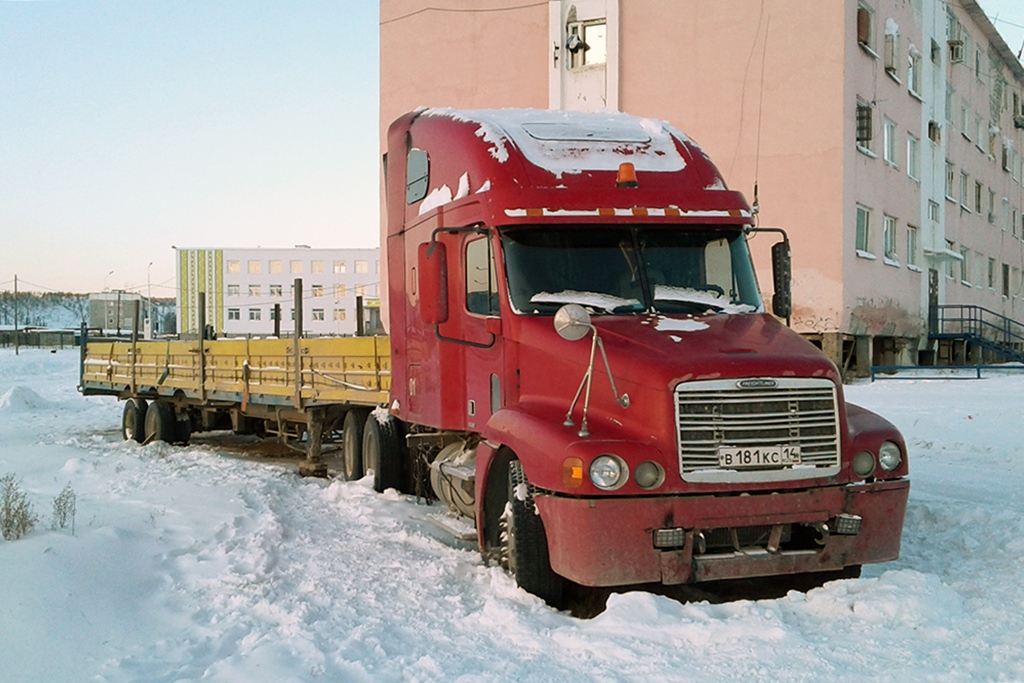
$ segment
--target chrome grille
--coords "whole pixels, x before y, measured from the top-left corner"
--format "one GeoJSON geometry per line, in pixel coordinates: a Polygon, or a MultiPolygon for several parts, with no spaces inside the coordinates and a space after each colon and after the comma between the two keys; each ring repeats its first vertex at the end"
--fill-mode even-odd
{"type": "Polygon", "coordinates": [[[831,476],[839,470],[839,433],[835,385],[827,379],[790,378],[765,378],[760,380],[717,380],[680,383],[676,388],[676,414],[680,469],[681,476],[688,481],[763,481],[831,476]],[[763,447],[781,445],[800,446],[802,464],[752,470],[727,470],[719,467],[718,446],[763,447]],[[754,386],[742,389],[741,383],[754,386]]]}

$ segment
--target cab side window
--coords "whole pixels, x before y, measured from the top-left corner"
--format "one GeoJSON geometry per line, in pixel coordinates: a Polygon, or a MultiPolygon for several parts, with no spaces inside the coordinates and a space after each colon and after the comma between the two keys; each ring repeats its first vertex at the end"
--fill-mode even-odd
{"type": "Polygon", "coordinates": [[[465,274],[466,308],[469,312],[485,315],[497,315],[499,311],[495,262],[488,237],[480,237],[467,242],[465,249],[465,274]]]}

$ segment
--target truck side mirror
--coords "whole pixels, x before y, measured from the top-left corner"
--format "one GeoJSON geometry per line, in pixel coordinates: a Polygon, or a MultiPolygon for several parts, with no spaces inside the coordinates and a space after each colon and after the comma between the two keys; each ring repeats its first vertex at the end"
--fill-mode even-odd
{"type": "Polygon", "coordinates": [[[783,240],[773,245],[771,249],[773,271],[774,293],[772,304],[773,313],[777,316],[789,320],[792,310],[791,277],[791,254],[788,240],[783,240]]]}
{"type": "Polygon", "coordinates": [[[418,248],[418,284],[420,317],[424,323],[437,325],[446,322],[448,318],[447,262],[445,245],[439,242],[421,243],[418,248]]]}

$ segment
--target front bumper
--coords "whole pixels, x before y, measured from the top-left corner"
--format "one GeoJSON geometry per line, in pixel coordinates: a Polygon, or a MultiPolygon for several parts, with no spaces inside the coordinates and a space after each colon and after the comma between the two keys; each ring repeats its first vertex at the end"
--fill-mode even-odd
{"type": "Polygon", "coordinates": [[[838,570],[846,566],[897,560],[909,489],[909,480],[887,482],[818,488],[804,491],[717,496],[713,495],[615,498],[569,498],[538,493],[534,498],[545,525],[552,568],[560,575],[585,586],[616,586],[651,583],[678,584],[717,580],[838,570]],[[861,524],[857,534],[829,534],[814,548],[787,549],[774,542],[763,548],[745,547],[724,552],[700,552],[700,531],[769,526],[827,524],[839,515],[860,516],[861,524]],[[670,549],[655,548],[654,531],[659,529],[682,529],[684,541],[670,549]]]}

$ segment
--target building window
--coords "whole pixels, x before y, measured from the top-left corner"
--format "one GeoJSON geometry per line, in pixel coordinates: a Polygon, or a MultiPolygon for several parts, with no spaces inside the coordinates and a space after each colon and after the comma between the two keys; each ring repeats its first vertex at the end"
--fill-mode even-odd
{"type": "Polygon", "coordinates": [[[912,135],[908,135],[907,154],[907,166],[908,176],[915,180],[919,180],[919,140],[912,135]]]}
{"type": "Polygon", "coordinates": [[[984,151],[982,145],[983,145],[982,134],[982,119],[980,115],[975,114],[973,120],[973,138],[979,150],[984,151]]]}
{"type": "Polygon", "coordinates": [[[982,73],[983,53],[981,47],[977,47],[975,51],[975,75],[978,80],[982,80],[982,73]]]}
{"type": "Polygon", "coordinates": [[[988,193],[989,198],[988,201],[988,222],[994,225],[996,221],[995,208],[995,198],[996,196],[994,191],[990,189],[988,193]]]}
{"type": "Polygon", "coordinates": [[[889,263],[896,263],[897,258],[896,247],[896,218],[884,214],[883,221],[883,235],[884,257],[889,263]]]}
{"type": "Polygon", "coordinates": [[[873,54],[874,24],[874,12],[872,8],[864,3],[859,3],[857,13],[857,40],[859,44],[873,54]]]}
{"type": "Polygon", "coordinates": [[[995,290],[996,264],[995,259],[990,257],[988,260],[987,285],[990,290],[995,290]]]}
{"type": "Polygon", "coordinates": [[[999,129],[994,124],[989,127],[989,134],[988,155],[994,159],[995,155],[999,131],[999,129]]]}
{"type": "Polygon", "coordinates": [[[278,318],[278,314],[279,306],[274,306],[269,309],[269,319],[272,321],[276,321],[278,318]]]}
{"type": "Polygon", "coordinates": [[[281,260],[270,260],[268,263],[268,272],[272,274],[278,274],[282,273],[282,264],[281,260]]]}
{"type": "MultiPolygon", "coordinates": [[[[952,279],[953,277],[953,258],[947,258],[944,262],[943,268],[945,277],[952,279]]],[[[945,240],[946,248],[946,252],[949,254],[953,254],[957,253],[955,249],[956,246],[954,242],[950,240],[945,240]]]]}
{"type": "Polygon", "coordinates": [[[269,284],[269,290],[270,296],[275,297],[282,297],[282,284],[269,284]]]}
{"type": "Polygon", "coordinates": [[[856,140],[858,147],[864,150],[870,150],[873,135],[872,108],[870,104],[858,98],[856,108],[856,140]]]}
{"type": "Polygon", "coordinates": [[[866,207],[857,204],[856,241],[856,249],[860,255],[870,255],[870,233],[871,211],[866,207]]]}
{"type": "Polygon", "coordinates": [[[261,321],[261,309],[257,308],[250,308],[248,312],[249,320],[252,321],[261,321]]]}
{"type": "Polygon", "coordinates": [[[342,274],[346,273],[346,264],[344,261],[340,261],[336,260],[333,264],[334,273],[338,274],[342,274]]]}
{"type": "Polygon", "coordinates": [[[897,143],[896,142],[896,124],[887,118],[885,118],[883,132],[883,156],[886,162],[893,166],[896,166],[897,143]]]}
{"type": "Polygon", "coordinates": [[[240,285],[234,284],[228,284],[227,287],[227,296],[238,296],[240,293],[240,285]]]}
{"type": "Polygon", "coordinates": [[[248,260],[248,272],[253,274],[257,274],[261,272],[261,262],[258,260],[248,260]]]}
{"type": "Polygon", "coordinates": [[[928,200],[928,216],[930,220],[936,222],[940,222],[940,204],[933,200],[928,200]]]}
{"type": "Polygon", "coordinates": [[[952,162],[946,159],[945,168],[945,196],[947,200],[955,201],[953,196],[955,179],[955,168],[952,162]]]}
{"type": "Polygon", "coordinates": [[[240,260],[227,260],[227,272],[233,274],[240,273],[240,260]]]}
{"type": "Polygon", "coordinates": [[[976,180],[974,190],[974,209],[977,214],[982,214],[983,208],[983,185],[976,180]]]}
{"type": "Polygon", "coordinates": [[[1018,232],[1018,219],[1019,211],[1015,206],[1012,210],[1011,225],[1012,236],[1017,238],[1018,232]]]}
{"type": "Polygon", "coordinates": [[[946,116],[946,120],[952,128],[954,114],[953,105],[955,97],[955,91],[951,84],[947,83],[945,92],[946,116]]]}
{"type": "Polygon", "coordinates": [[[323,297],[324,293],[324,289],[323,285],[312,285],[312,297],[323,297]]]}
{"type": "Polygon", "coordinates": [[[604,64],[607,60],[607,27],[605,18],[596,21],[580,22],[574,22],[568,25],[567,29],[566,48],[568,52],[569,68],[573,69],[596,64],[604,64]]]}
{"type": "Polygon", "coordinates": [[[321,321],[325,320],[325,310],[323,309],[314,308],[312,311],[312,321],[321,321]]]}
{"type": "Polygon", "coordinates": [[[357,297],[361,297],[365,298],[367,291],[367,286],[364,284],[357,284],[354,288],[354,295],[357,297]]]}
{"type": "Polygon", "coordinates": [[[227,318],[229,320],[240,320],[240,308],[229,308],[227,318]]]}
{"type": "Polygon", "coordinates": [[[960,250],[961,259],[960,263],[961,275],[961,282],[966,285],[970,285],[971,276],[970,265],[970,249],[961,245],[960,250]]]}
{"type": "Polygon", "coordinates": [[[908,267],[914,268],[918,268],[918,228],[908,225],[907,228],[906,255],[906,260],[908,267]]]}
{"type": "Polygon", "coordinates": [[[971,118],[967,101],[962,99],[960,110],[960,125],[962,134],[969,140],[972,140],[969,130],[971,123],[971,118]]]}
{"type": "Polygon", "coordinates": [[[321,260],[312,260],[311,263],[311,273],[324,273],[324,262],[321,260]]]}
{"type": "Polygon", "coordinates": [[[969,211],[969,181],[968,174],[961,170],[960,177],[960,205],[963,210],[969,211]]]}
{"type": "Polygon", "coordinates": [[[908,60],[908,86],[911,93],[915,95],[919,94],[921,90],[921,54],[911,45],[908,60]]]}
{"type": "Polygon", "coordinates": [[[333,310],[333,319],[336,321],[346,321],[346,309],[337,309],[337,308],[333,310]]]}
{"type": "Polygon", "coordinates": [[[884,68],[889,75],[898,80],[899,48],[899,44],[898,25],[890,17],[886,22],[884,42],[884,68]]]}
{"type": "Polygon", "coordinates": [[[303,262],[300,260],[290,260],[290,273],[295,274],[301,274],[303,271],[303,262]]]}
{"type": "Polygon", "coordinates": [[[1010,268],[1008,264],[1004,263],[1002,265],[1002,293],[1003,297],[1009,297],[1010,293],[1010,268]]]}
{"type": "Polygon", "coordinates": [[[250,284],[248,287],[249,296],[254,297],[259,297],[261,294],[261,286],[257,284],[250,284]]]}
{"type": "Polygon", "coordinates": [[[346,284],[335,284],[334,287],[334,299],[340,299],[346,296],[346,284]]]}
{"type": "Polygon", "coordinates": [[[364,274],[368,273],[368,262],[364,260],[356,260],[354,264],[354,272],[358,274],[364,274]]]}

